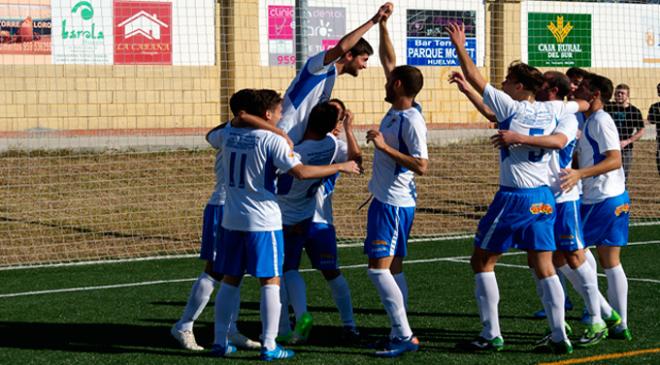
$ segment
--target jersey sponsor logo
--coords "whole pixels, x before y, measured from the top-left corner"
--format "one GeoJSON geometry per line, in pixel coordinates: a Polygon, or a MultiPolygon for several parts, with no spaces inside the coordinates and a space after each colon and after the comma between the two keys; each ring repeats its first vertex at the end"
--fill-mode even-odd
{"type": "Polygon", "coordinates": [[[530,211],[533,215],[544,214],[548,215],[553,213],[553,208],[550,204],[540,203],[531,204],[530,211]]]}
{"type": "Polygon", "coordinates": [[[625,203],[625,204],[618,206],[615,210],[615,214],[617,217],[624,213],[629,213],[630,209],[630,207],[628,203],[625,203]]]}
{"type": "Polygon", "coordinates": [[[373,245],[385,245],[385,246],[389,244],[386,241],[382,240],[374,240],[370,243],[373,245]]]}

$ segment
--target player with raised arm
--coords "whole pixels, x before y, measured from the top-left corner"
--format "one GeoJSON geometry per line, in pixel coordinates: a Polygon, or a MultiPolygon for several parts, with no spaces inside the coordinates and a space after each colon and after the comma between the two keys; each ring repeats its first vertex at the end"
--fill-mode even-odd
{"type": "MultiPolygon", "coordinates": [[[[222,275],[213,271],[213,263],[216,251],[215,242],[222,237],[223,230],[221,224],[223,210],[226,193],[224,185],[222,163],[222,150],[219,149],[216,154],[215,162],[216,186],[204,210],[200,257],[205,263],[204,271],[194,283],[187,303],[181,318],[178,322],[173,325],[170,332],[183,348],[195,351],[200,351],[205,349],[197,344],[193,331],[193,325],[206,306],[217,283],[222,280],[222,275]]],[[[255,114],[254,108],[257,94],[255,89],[244,89],[235,93],[230,99],[230,107],[235,118],[243,118],[244,122],[251,125],[255,128],[265,129],[286,136],[282,131],[258,118],[250,118],[245,112],[255,114]]],[[[236,323],[238,315],[238,306],[237,306],[229,327],[229,342],[241,348],[256,349],[260,348],[259,343],[251,340],[240,333],[237,328],[236,323]]],[[[215,128],[224,128],[228,123],[224,123],[215,128]]]]}
{"type": "MultiPolygon", "coordinates": [[[[577,186],[564,193],[561,188],[561,171],[572,166],[573,153],[577,142],[578,121],[575,114],[569,113],[562,116],[555,131],[549,136],[526,136],[513,131],[501,131],[494,139],[495,143],[504,148],[518,144],[523,144],[554,150],[550,165],[551,187],[555,196],[557,215],[555,225],[555,241],[558,249],[553,256],[554,265],[571,283],[584,300],[589,316],[588,326],[577,345],[587,347],[597,344],[608,335],[608,324],[612,326],[620,323],[620,316],[605,302],[608,309],[604,319],[601,315],[601,296],[597,283],[597,273],[586,260],[581,216],[579,211],[580,203],[580,195],[577,186]]],[[[571,92],[571,83],[566,75],[555,71],[549,71],[544,74],[545,81],[541,90],[536,96],[537,101],[562,100],[571,92]]],[[[535,275],[537,290],[541,290],[538,279],[535,275]]]]}
{"type": "MultiPolygon", "coordinates": [[[[358,335],[354,321],[351,297],[348,285],[338,268],[336,234],[332,221],[332,209],[331,196],[337,174],[323,179],[305,180],[296,180],[291,176],[282,176],[278,181],[278,201],[282,214],[285,252],[283,273],[284,281],[282,291],[292,306],[296,317],[296,328],[291,332],[287,317],[280,318],[281,323],[279,340],[290,343],[306,342],[311,329],[312,317],[307,311],[306,289],[304,280],[298,271],[302,254],[303,248],[309,257],[313,267],[320,270],[330,287],[344,325],[344,333],[354,338],[358,335]]],[[[352,115],[348,112],[344,124],[349,144],[336,138],[331,132],[337,128],[341,111],[336,102],[324,102],[315,106],[310,113],[308,126],[302,142],[295,146],[294,151],[300,155],[301,162],[307,165],[326,165],[331,163],[359,159],[360,151],[351,130],[352,115]]]]}
{"type": "Polygon", "coordinates": [[[621,322],[609,328],[609,338],[632,340],[631,330],[627,327],[627,300],[628,282],[620,260],[621,248],[627,245],[629,220],[630,200],[625,185],[625,174],[622,167],[621,148],[615,123],[608,113],[603,110],[605,103],[612,97],[613,87],[611,80],[599,75],[591,74],[585,77],[576,93],[576,97],[588,100],[591,104],[589,110],[585,112],[587,118],[582,129],[582,137],[578,140],[577,151],[579,169],[566,168],[566,174],[562,178],[562,188],[567,191],[582,180],[583,191],[581,209],[584,227],[584,240],[587,246],[596,246],[600,262],[604,269],[608,284],[608,299],[614,310],[620,314],[621,322]]]}
{"type": "MultiPolygon", "coordinates": [[[[500,167],[500,188],[477,229],[471,263],[475,276],[476,289],[475,293],[483,329],[478,337],[458,346],[469,351],[483,350],[500,351],[505,345],[500,329],[498,312],[499,292],[494,270],[500,256],[514,245],[527,251],[542,288],[542,299],[552,334],[542,349],[558,353],[572,353],[572,346],[564,329],[564,293],[552,263],[552,253],[555,249],[553,226],[555,217],[555,201],[549,186],[548,166],[551,155],[548,150],[522,145],[501,150],[500,167]]],[[[523,63],[511,63],[500,91],[487,83],[469,56],[465,48],[466,39],[464,25],[452,23],[448,25],[447,29],[456,51],[465,78],[474,89],[483,96],[484,102],[494,113],[500,130],[513,130],[526,135],[550,135],[556,127],[558,116],[568,111],[562,102],[535,102],[535,94],[543,84],[543,76],[538,70],[523,63]]],[[[578,103],[572,103],[573,112],[578,112],[578,103]]]]}
{"type": "Polygon", "coordinates": [[[287,132],[295,144],[301,141],[307,127],[308,116],[312,108],[320,102],[330,100],[336,77],[343,74],[349,74],[356,77],[362,69],[366,68],[369,56],[373,54],[372,46],[361,37],[382,19],[381,18],[390,14],[392,7],[391,3],[386,3],[380,7],[377,13],[369,20],[342,38],[337,45],[330,49],[319,53],[309,58],[290,85],[287,90],[284,97],[282,119],[277,126],[287,132]]]}
{"type": "MultiPolygon", "coordinates": [[[[209,134],[208,141],[214,147],[223,150],[222,164],[227,195],[222,223],[224,230],[223,237],[218,246],[214,270],[225,274],[217,297],[222,298],[216,305],[215,336],[212,355],[223,357],[235,352],[236,348],[228,342],[228,328],[240,294],[240,283],[245,272],[259,279],[261,286],[262,348],[260,357],[267,361],[294,357],[293,351],[281,348],[275,341],[280,313],[280,296],[279,279],[282,269],[283,250],[281,213],[275,198],[276,171],[287,172],[300,179],[322,178],[339,172],[358,173],[359,169],[354,161],[324,166],[305,166],[287,144],[285,139],[269,131],[247,128],[238,122],[230,127],[215,130],[209,134]]],[[[260,115],[274,127],[281,116],[281,99],[277,93],[271,90],[260,90],[260,115]]]]}

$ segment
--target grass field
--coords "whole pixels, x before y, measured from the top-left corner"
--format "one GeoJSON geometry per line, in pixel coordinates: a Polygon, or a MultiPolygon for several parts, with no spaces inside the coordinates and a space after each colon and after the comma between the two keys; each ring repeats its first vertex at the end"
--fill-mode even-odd
{"type": "MultiPolygon", "coordinates": [[[[211,359],[204,353],[192,353],[178,349],[169,335],[169,328],[178,318],[185,304],[192,282],[201,270],[201,262],[193,258],[188,258],[0,271],[0,364],[206,364],[210,363],[245,364],[257,360],[257,352],[239,352],[234,360],[211,359]]],[[[660,272],[657,263],[660,259],[660,226],[631,228],[631,245],[623,251],[622,258],[629,281],[629,323],[634,335],[634,341],[607,340],[592,349],[577,349],[572,356],[539,355],[531,353],[532,344],[543,334],[547,322],[532,319],[531,314],[540,307],[524,256],[515,252],[503,258],[497,272],[501,296],[500,306],[501,324],[507,348],[503,353],[478,355],[461,353],[454,349],[455,342],[473,337],[480,329],[474,296],[473,276],[467,262],[471,249],[471,240],[422,242],[412,243],[405,270],[410,287],[410,323],[423,345],[418,353],[409,354],[395,363],[418,364],[555,364],[566,359],[587,359],[583,363],[606,364],[660,364],[660,352],[630,353],[645,350],[660,351],[660,310],[657,303],[660,290],[660,272]],[[600,362],[588,361],[593,356],[622,353],[626,356],[600,362]]],[[[286,364],[338,364],[393,363],[373,358],[362,344],[341,345],[336,340],[340,330],[338,317],[326,284],[318,273],[306,271],[303,275],[308,285],[310,310],[316,318],[309,345],[295,347],[298,356],[286,364]]],[[[372,285],[366,275],[361,247],[342,247],[340,251],[341,263],[352,291],[357,323],[369,341],[388,334],[388,321],[372,285]]],[[[239,329],[255,339],[260,331],[257,281],[247,277],[243,290],[239,329]]],[[[209,306],[194,327],[199,341],[206,348],[211,345],[213,309],[209,306]]],[[[569,294],[578,307],[566,315],[577,332],[583,327],[577,322],[583,305],[572,289],[569,294]]],[[[600,283],[603,290],[606,281],[602,277],[600,283]]]]}

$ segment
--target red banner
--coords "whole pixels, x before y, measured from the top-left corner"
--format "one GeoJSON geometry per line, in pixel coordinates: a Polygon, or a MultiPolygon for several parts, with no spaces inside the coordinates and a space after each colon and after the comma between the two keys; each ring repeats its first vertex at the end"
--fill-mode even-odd
{"type": "Polygon", "coordinates": [[[114,1],[114,64],[172,64],[172,4],[167,2],[122,1],[114,1]]]}

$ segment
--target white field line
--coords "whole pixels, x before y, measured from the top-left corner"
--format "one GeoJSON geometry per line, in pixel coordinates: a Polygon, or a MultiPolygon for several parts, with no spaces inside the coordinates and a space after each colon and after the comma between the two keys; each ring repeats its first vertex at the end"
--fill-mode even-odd
{"type": "MultiPolygon", "coordinates": [[[[0,299],[5,298],[27,296],[61,293],[86,291],[111,289],[133,287],[185,282],[191,282],[197,280],[197,278],[189,278],[187,279],[178,279],[150,281],[131,283],[108,285],[80,287],[23,292],[0,294],[0,299]]],[[[457,256],[453,257],[449,257],[409,260],[404,261],[406,265],[439,262],[469,263],[470,256],[457,256]]],[[[346,265],[339,267],[342,269],[349,269],[366,268],[368,264],[355,264],[353,265],[346,265]]],[[[654,283],[660,283],[660,280],[637,278],[628,278],[629,281],[634,281],[654,283]]],[[[660,241],[646,241],[642,242],[635,242],[627,244],[630,246],[635,246],[653,244],[658,244],[660,241]]],[[[518,265],[498,263],[497,267],[507,267],[528,269],[528,267],[523,265],[518,265]]],[[[519,251],[502,254],[505,256],[514,256],[527,254],[525,252],[519,251]]],[[[311,272],[316,270],[311,268],[299,270],[302,272],[311,272]]],[[[598,275],[604,276],[602,273],[598,275]]]]}

